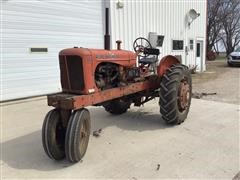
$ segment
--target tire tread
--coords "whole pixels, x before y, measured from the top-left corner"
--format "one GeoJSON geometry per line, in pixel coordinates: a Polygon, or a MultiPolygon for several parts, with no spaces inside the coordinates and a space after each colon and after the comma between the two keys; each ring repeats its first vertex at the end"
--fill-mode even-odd
{"type": "Polygon", "coordinates": [[[163,75],[162,80],[160,86],[160,99],[159,97],[160,112],[162,115],[162,117],[167,123],[172,124],[181,124],[185,119],[188,113],[189,109],[189,107],[186,111],[184,115],[180,115],[177,104],[177,97],[178,87],[181,81],[180,77],[184,75],[185,77],[186,75],[190,84],[190,104],[191,102],[191,77],[190,73],[188,69],[185,65],[180,64],[176,64],[172,66],[167,70],[165,75],[163,75]]]}

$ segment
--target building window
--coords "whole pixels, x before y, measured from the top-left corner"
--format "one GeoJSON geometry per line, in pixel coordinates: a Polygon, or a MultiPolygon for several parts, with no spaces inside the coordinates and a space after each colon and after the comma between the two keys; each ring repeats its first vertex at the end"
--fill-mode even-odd
{"type": "Polygon", "coordinates": [[[200,57],[201,56],[200,53],[201,49],[200,51],[200,43],[197,43],[196,53],[196,57],[200,57]]]}
{"type": "Polygon", "coordinates": [[[184,50],[184,41],[182,40],[172,40],[172,50],[184,50]]]}
{"type": "Polygon", "coordinates": [[[192,40],[191,38],[189,41],[189,49],[192,50],[193,50],[194,42],[193,38],[192,40]]]}

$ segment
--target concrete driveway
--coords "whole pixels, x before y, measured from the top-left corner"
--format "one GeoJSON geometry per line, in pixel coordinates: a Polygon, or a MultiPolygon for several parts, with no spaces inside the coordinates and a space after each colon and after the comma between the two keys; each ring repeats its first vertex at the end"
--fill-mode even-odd
{"type": "Polygon", "coordinates": [[[203,93],[201,92],[210,93],[216,93],[216,95],[203,96],[202,99],[206,99],[207,100],[224,102],[234,104],[240,104],[240,67],[229,67],[227,66],[227,62],[224,60],[216,60],[214,61],[207,61],[206,63],[207,67],[207,71],[206,71],[202,73],[193,74],[192,76],[193,82],[193,92],[203,93]]]}
{"type": "Polygon", "coordinates": [[[71,164],[64,160],[59,162],[53,161],[46,156],[43,150],[41,142],[41,128],[43,119],[45,115],[50,108],[46,104],[46,99],[37,98],[32,101],[3,104],[2,108],[1,127],[2,136],[1,141],[2,154],[1,163],[1,174],[3,179],[14,178],[18,179],[27,178],[46,178],[50,179],[57,178],[67,179],[80,178],[86,179],[90,178],[94,179],[98,178],[103,179],[109,178],[128,179],[175,178],[222,178],[231,179],[239,172],[239,117],[240,109],[239,105],[193,99],[192,104],[188,118],[182,125],[172,127],[166,125],[160,117],[158,104],[157,100],[153,100],[143,107],[139,108],[132,107],[127,113],[119,116],[113,116],[105,112],[103,108],[99,107],[93,107],[89,108],[91,114],[92,124],[92,131],[97,129],[102,128],[103,132],[99,138],[91,136],[87,152],[82,162],[75,164],[71,164]]]}

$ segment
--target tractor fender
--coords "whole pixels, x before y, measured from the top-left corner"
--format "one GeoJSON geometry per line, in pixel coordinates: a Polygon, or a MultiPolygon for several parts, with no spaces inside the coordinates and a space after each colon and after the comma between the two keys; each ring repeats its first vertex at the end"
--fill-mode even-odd
{"type": "Polygon", "coordinates": [[[179,64],[181,63],[176,57],[171,55],[166,55],[168,56],[164,56],[161,60],[160,63],[157,68],[157,72],[160,77],[164,75],[166,73],[167,69],[171,67],[171,66],[175,64],[179,64]]]}

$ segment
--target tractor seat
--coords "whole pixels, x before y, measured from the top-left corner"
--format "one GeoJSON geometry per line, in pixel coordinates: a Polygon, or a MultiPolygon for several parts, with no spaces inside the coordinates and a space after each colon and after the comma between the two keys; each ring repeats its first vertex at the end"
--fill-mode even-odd
{"type": "Polygon", "coordinates": [[[156,63],[158,61],[158,57],[157,59],[154,55],[154,57],[144,57],[139,60],[139,63],[145,64],[149,64],[156,63]]]}

